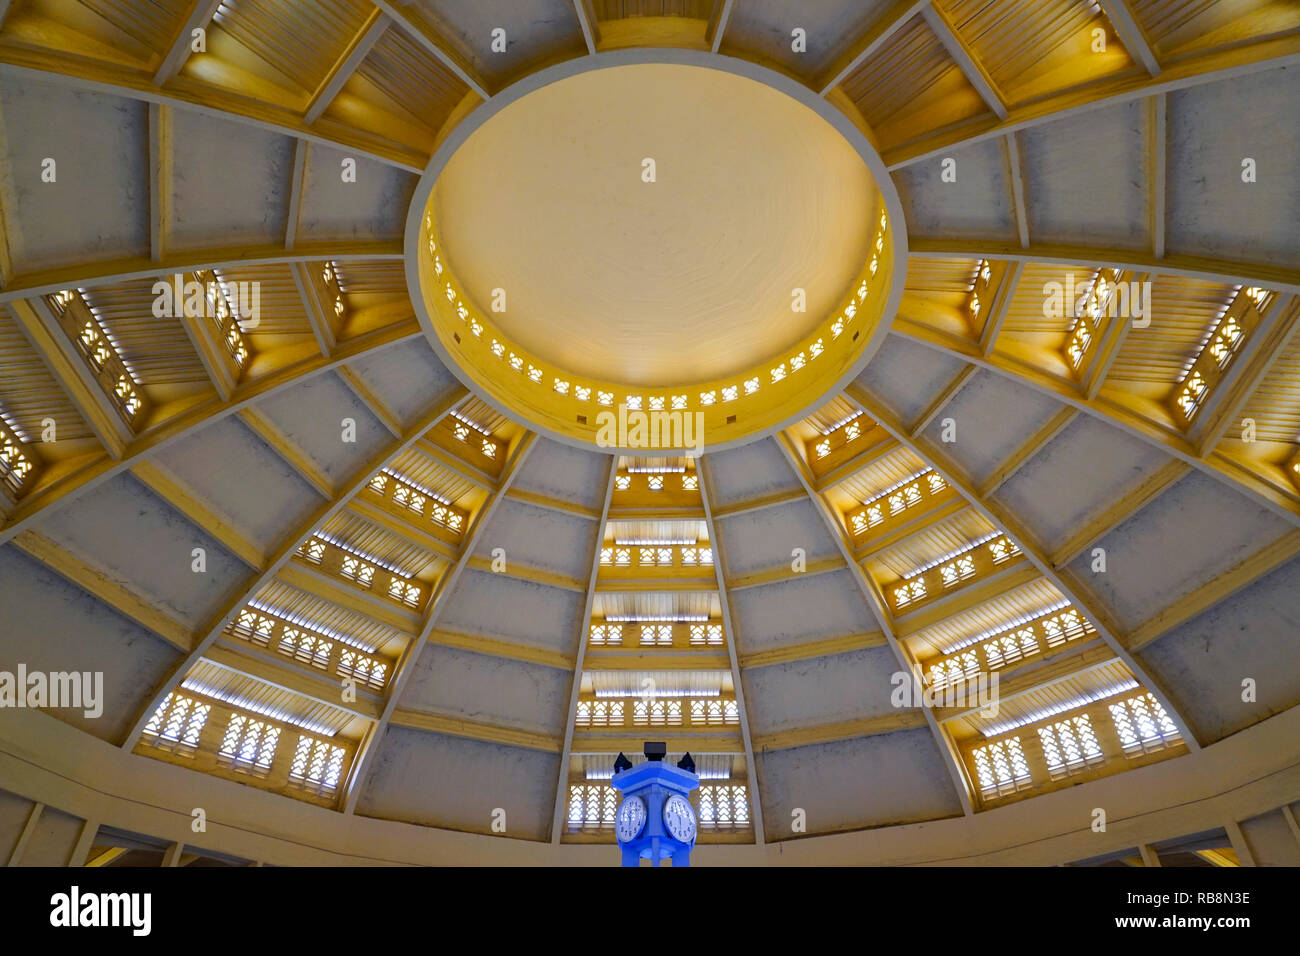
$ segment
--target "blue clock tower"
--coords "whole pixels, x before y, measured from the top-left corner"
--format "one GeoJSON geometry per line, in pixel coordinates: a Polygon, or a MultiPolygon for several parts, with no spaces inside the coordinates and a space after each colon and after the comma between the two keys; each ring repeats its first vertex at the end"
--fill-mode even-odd
{"type": "Polygon", "coordinates": [[[694,763],[688,752],[676,766],[663,763],[667,750],[665,742],[647,742],[644,747],[646,763],[633,767],[623,754],[619,755],[611,785],[623,795],[616,816],[615,828],[624,866],[638,866],[641,858],[649,859],[652,866],[658,866],[662,860],[671,858],[674,867],[688,866],[697,833],[696,817],[688,797],[699,785],[694,763]]]}

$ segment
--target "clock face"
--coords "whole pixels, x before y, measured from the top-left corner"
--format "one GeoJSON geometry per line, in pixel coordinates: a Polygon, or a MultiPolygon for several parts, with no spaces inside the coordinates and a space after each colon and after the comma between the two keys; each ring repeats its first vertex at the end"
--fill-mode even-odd
{"type": "Polygon", "coordinates": [[[619,807],[616,816],[616,837],[621,842],[629,842],[634,839],[642,832],[648,816],[646,804],[640,797],[632,796],[626,798],[619,807]]]}
{"type": "Polygon", "coordinates": [[[688,800],[681,796],[675,794],[665,802],[663,812],[664,824],[670,835],[676,840],[682,843],[692,843],[696,835],[696,821],[694,812],[688,800]]]}

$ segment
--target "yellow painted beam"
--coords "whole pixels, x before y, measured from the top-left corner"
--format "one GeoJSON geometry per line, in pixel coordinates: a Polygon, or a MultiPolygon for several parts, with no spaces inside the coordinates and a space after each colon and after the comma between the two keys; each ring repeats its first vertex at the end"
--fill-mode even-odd
{"type": "Polygon", "coordinates": [[[237,384],[237,375],[233,368],[233,364],[223,342],[218,337],[214,323],[208,317],[184,315],[179,320],[221,401],[229,403],[237,384]]]}
{"type": "Polygon", "coordinates": [[[277,580],[329,602],[348,609],[388,626],[409,637],[414,637],[420,626],[420,616],[416,611],[369,590],[363,589],[342,578],[336,578],[297,558],[280,567],[277,580]]]}
{"type": "Polygon", "coordinates": [[[448,716],[427,713],[400,707],[391,714],[390,725],[485,742],[559,754],[562,745],[561,740],[555,735],[495,725],[448,716]]]}
{"type": "MultiPolygon", "coordinates": [[[[14,278],[12,255],[9,237],[12,229],[6,211],[6,190],[0,188],[0,291],[9,288],[14,278]]],[[[13,183],[9,150],[0,150],[0,183],[13,183]]],[[[0,133],[6,129],[3,110],[0,108],[0,133]]],[[[9,0],[0,0],[1,6],[9,0]]],[[[4,17],[0,17],[1,24],[4,17]]]]}
{"type": "Polygon", "coordinates": [[[1191,471],[1191,467],[1181,460],[1174,459],[1107,506],[1097,514],[1084,520],[1066,542],[1053,552],[1050,559],[1052,566],[1057,569],[1063,568],[1085,550],[1120,524],[1131,517],[1191,471]]]}
{"type": "Polygon", "coordinates": [[[713,513],[714,520],[725,519],[766,509],[805,500],[806,496],[800,488],[795,490],[781,491],[726,505],[718,506],[713,513]]]}
{"type": "Polygon", "coordinates": [[[843,483],[859,474],[869,465],[898,450],[898,444],[894,441],[885,439],[877,441],[826,473],[814,479],[813,489],[819,493],[843,483]]]}
{"type": "Polygon", "coordinates": [[[1168,159],[1167,136],[1167,99],[1165,93],[1158,93],[1144,100],[1144,134],[1146,158],[1145,194],[1148,229],[1152,257],[1157,260],[1162,259],[1166,251],[1167,217],[1167,173],[1168,159]]]}
{"type": "Polygon", "coordinates": [[[1126,665],[1137,681],[1149,691],[1166,711],[1191,750],[1200,750],[1200,743],[1159,683],[1148,674],[1124,643],[1114,625],[1096,600],[1068,575],[1053,568],[1043,548],[1009,511],[993,498],[980,498],[967,474],[936,445],[923,439],[904,440],[901,424],[891,411],[862,387],[855,383],[848,386],[847,393],[884,428],[901,441],[907,441],[912,450],[954,487],[992,524],[1008,536],[1017,546],[1033,571],[1042,575],[1091,622],[1113,653],[1126,665]]]}
{"type": "Polygon", "coordinates": [[[702,578],[680,578],[665,574],[656,578],[649,577],[635,578],[602,578],[598,580],[596,589],[598,593],[652,593],[665,591],[697,593],[716,591],[716,584],[712,579],[702,578]]]}
{"type": "Polygon", "coordinates": [[[394,437],[402,435],[403,429],[396,413],[389,409],[382,399],[347,364],[337,367],[336,372],[348,388],[394,437]]]}
{"type": "Polygon", "coordinates": [[[332,481],[320,466],[298,447],[268,418],[253,406],[242,408],[237,414],[241,422],[249,428],[318,492],[327,499],[332,499],[335,493],[332,481]]]}
{"type": "Polygon", "coordinates": [[[739,654],[739,663],[742,668],[762,667],[845,653],[888,645],[883,631],[876,630],[866,632],[816,640],[788,646],[739,654]]]}
{"type": "Polygon", "coordinates": [[[930,0],[896,0],[892,6],[875,18],[869,27],[849,45],[845,52],[835,59],[825,73],[813,86],[826,96],[883,47],[890,38],[916,15],[928,6],[930,0]]]}
{"type": "Polygon", "coordinates": [[[923,713],[918,709],[899,709],[892,713],[876,717],[858,719],[811,727],[793,729],[756,736],[754,742],[757,753],[830,743],[863,737],[891,733],[904,730],[924,729],[927,725],[923,713]]]}
{"type": "Polygon", "coordinates": [[[1161,68],[1149,42],[1135,16],[1127,0],[1097,0],[1104,14],[1114,28],[1124,48],[1134,60],[1140,62],[1151,76],[1159,75],[1161,68]]]}
{"type": "Polygon", "coordinates": [[[927,24],[955,62],[967,80],[992,112],[1001,119],[1006,119],[1008,112],[1004,98],[999,92],[992,77],[975,58],[973,54],[959,36],[946,14],[936,5],[932,3],[925,6],[921,12],[927,24]]]}
{"type": "Polygon", "coordinates": [[[936,330],[906,322],[900,314],[890,332],[1004,375],[1052,397],[1188,463],[1206,475],[1228,484],[1255,502],[1295,525],[1300,525],[1300,498],[1293,487],[1283,487],[1264,480],[1255,474],[1230,467],[1216,455],[1201,458],[1190,441],[1172,428],[1159,424],[1118,400],[1121,396],[1104,392],[1091,402],[1083,397],[1076,385],[1054,376],[1044,370],[1001,353],[987,357],[981,357],[972,346],[958,342],[936,330]]]}
{"type": "Polygon", "coordinates": [[[1231,868],[1240,866],[1234,855],[1230,851],[1210,850],[1196,850],[1196,855],[1204,859],[1212,865],[1216,867],[1231,868]]]}
{"type": "MultiPolygon", "coordinates": [[[[779,434],[774,440],[795,474],[850,567],[864,599],[873,612],[880,626],[885,643],[893,653],[900,668],[912,674],[919,683],[922,675],[916,660],[897,635],[883,595],[876,581],[862,566],[852,560],[851,547],[843,526],[825,495],[815,490],[810,469],[792,443],[788,434],[779,434]]],[[[930,733],[949,773],[956,797],[966,817],[974,813],[974,785],[952,737],[937,721],[929,709],[923,708],[922,718],[930,733]]]]}
{"type": "Polygon", "coordinates": [[[182,652],[190,652],[193,638],[187,626],[160,610],[146,599],[124,587],[102,570],[95,568],[39,533],[28,530],[13,538],[13,543],[29,555],[125,617],[167,641],[182,652]]]}
{"type": "Polygon", "coordinates": [[[886,151],[882,157],[891,171],[956,148],[1015,130],[1020,130],[1059,120],[1104,105],[1117,104],[1163,92],[1168,93],[1215,81],[1238,77],[1268,69],[1291,66],[1300,60],[1300,36],[1291,34],[1234,46],[1184,58],[1166,66],[1158,77],[1127,74],[1068,89],[1010,109],[1006,118],[949,124],[898,147],[886,151]]]}
{"type": "Polygon", "coordinates": [[[1066,406],[1059,411],[1046,423],[1032,435],[1001,465],[992,474],[979,489],[980,497],[987,497],[1012,477],[1031,459],[1067,427],[1079,414],[1078,410],[1072,407],[1066,406]]]}
{"type": "Polygon", "coordinates": [[[601,516],[599,512],[590,509],[578,504],[540,493],[512,486],[506,497],[509,499],[525,503],[571,517],[576,517],[590,521],[599,521],[601,516]]]}
{"type": "MultiPolygon", "coordinates": [[[[1004,324],[1021,279],[1024,267],[1022,262],[1015,261],[1002,264],[994,264],[990,267],[1000,269],[1002,275],[998,280],[979,340],[979,350],[982,355],[991,355],[996,349],[998,337],[1004,324]]],[[[1027,242],[1027,227],[1023,234],[1027,242]]]]}
{"type": "MultiPolygon", "coordinates": [[[[457,561],[441,577],[431,598],[418,635],[407,647],[393,671],[383,712],[373,730],[362,743],[351,766],[343,789],[342,804],[345,813],[353,814],[360,796],[360,787],[370,760],[392,719],[403,690],[425,645],[432,640],[449,595],[453,593],[490,518],[521,471],[536,443],[536,435],[525,431],[511,446],[503,468],[501,480],[473,518],[464,536],[457,561]]],[[[437,420],[425,423],[417,434],[422,435],[432,429],[442,419],[441,414],[437,420]]],[[[483,642],[479,646],[485,650],[493,645],[483,642]]],[[[562,667],[567,670],[573,665],[566,660],[562,667]]],[[[455,406],[447,405],[444,412],[449,414],[455,406]]]]}
{"type": "Polygon", "coordinates": [[[472,650],[473,653],[505,658],[509,661],[521,661],[564,670],[573,670],[573,658],[557,651],[486,636],[449,630],[439,627],[429,633],[429,643],[462,650],[472,650]]]}
{"type": "MultiPolygon", "coordinates": [[[[939,495],[928,497],[924,502],[928,507],[917,506],[904,513],[908,520],[887,529],[882,533],[874,533],[864,537],[864,543],[859,545],[853,555],[860,563],[876,556],[934,525],[970,507],[962,497],[945,489],[939,495]]],[[[882,529],[873,529],[878,532],[882,529]]]]}
{"type": "Polygon", "coordinates": [[[346,509],[396,535],[412,545],[450,562],[455,561],[458,555],[457,548],[431,531],[417,526],[407,519],[407,515],[402,514],[386,500],[382,504],[359,493],[348,502],[346,509]]]}
{"type": "Polygon", "coordinates": [[[1281,807],[1281,813],[1292,835],[1299,844],[1300,842],[1300,821],[1297,820],[1295,813],[1288,804],[1281,807]]]}
{"type": "Polygon", "coordinates": [[[966,586],[954,588],[935,600],[919,604],[916,609],[893,617],[894,633],[901,639],[907,638],[931,626],[966,612],[1006,592],[1036,580],[1042,576],[1038,569],[1025,559],[1014,559],[989,576],[973,578],[966,586]]]}
{"type": "Polygon", "coordinates": [[[11,867],[18,866],[30,841],[36,830],[46,805],[40,802],[35,802],[28,814],[23,827],[9,854],[6,866],[11,867]]]}
{"type": "Polygon", "coordinates": [[[128,852],[128,848],[118,847],[110,847],[103,850],[92,858],[88,859],[85,866],[90,867],[105,867],[110,865],[120,857],[128,852]]]}
{"type": "MultiPolygon", "coordinates": [[[[286,251],[292,251],[296,242],[301,220],[302,201],[306,185],[307,170],[310,159],[311,143],[307,140],[298,138],[295,142],[294,160],[290,178],[289,199],[284,247],[286,251]]],[[[328,355],[333,346],[332,340],[328,345],[321,344],[322,355],[328,355]]],[[[312,311],[307,308],[309,319],[312,311]]],[[[300,295],[304,292],[299,285],[300,295]]]]}
{"type": "MultiPolygon", "coordinates": [[[[718,53],[722,42],[724,34],[732,13],[735,0],[715,0],[705,36],[713,53],[718,53]]],[[[575,0],[575,2],[590,4],[591,0],[575,0]]]]}
{"type": "Polygon", "coordinates": [[[237,268],[242,266],[332,260],[345,263],[394,261],[402,258],[401,240],[361,240],[302,243],[289,253],[281,244],[168,251],[161,262],[156,262],[148,255],[73,264],[16,275],[0,293],[0,302],[53,293],[68,288],[91,288],[144,279],[152,280],[163,274],[186,273],[237,268]]]}
{"type": "Polygon", "coordinates": [[[264,649],[238,639],[223,637],[207,649],[204,658],[236,672],[254,676],[261,681],[333,708],[340,709],[366,720],[377,720],[381,709],[380,703],[358,682],[358,693],[355,701],[344,701],[340,679],[316,668],[294,666],[291,658],[264,649]]]}
{"type": "Polygon", "coordinates": [[[0,529],[0,544],[32,523],[44,509],[77,494],[84,493],[119,474],[150,453],[241,410],[259,398],[276,392],[359,355],[422,335],[416,322],[410,319],[344,342],[331,358],[291,359],[243,383],[228,402],[222,403],[215,394],[172,414],[167,414],[156,424],[146,423],[140,434],[133,440],[120,461],[107,456],[86,458],[62,471],[54,481],[37,483],[20,501],[9,516],[9,523],[0,529]]]}
{"type": "MultiPolygon", "coordinates": [[[[1089,359],[1084,377],[1082,391],[1085,399],[1091,400],[1097,397],[1133,326],[1132,319],[1122,316],[1116,316],[1109,319],[1101,335],[1101,340],[1089,359]]],[[[1121,272],[1119,283],[1137,282],[1142,283],[1151,279],[1150,273],[1139,273],[1121,272]]]]}
{"type": "Polygon", "coordinates": [[[333,309],[321,284],[319,263],[293,262],[288,265],[318,348],[323,356],[331,354],[337,348],[337,332],[334,325],[333,309]]]}
{"type": "MultiPolygon", "coordinates": [[[[572,753],[639,753],[646,739],[666,741],[671,752],[688,750],[693,753],[745,754],[745,748],[740,729],[723,727],[693,728],[689,726],[672,727],[628,726],[603,730],[578,729],[574,734],[572,753]]],[[[751,816],[755,806],[751,800],[751,816]]]]}
{"type": "Polygon", "coordinates": [[[1227,571],[1220,574],[1146,620],[1127,635],[1125,643],[1129,650],[1136,651],[1145,647],[1172,629],[1211,608],[1293,558],[1300,553],[1300,528],[1287,533],[1227,571]]]}
{"type": "Polygon", "coordinates": [[[417,20],[415,14],[388,0],[375,0],[376,6],[391,18],[394,23],[453,73],[475,94],[482,100],[487,100],[491,95],[482,79],[467,60],[460,55],[446,38],[436,32],[433,26],[417,20]]]}
{"type": "MultiPolygon", "coordinates": [[[[1098,638],[1084,644],[1067,645],[1065,652],[1048,657],[1034,658],[1027,662],[1033,666],[1022,667],[1009,674],[998,672],[999,680],[996,699],[999,706],[1025,695],[1039,692],[1064,681],[1080,678],[1097,669],[1111,665],[1117,661],[1116,654],[1098,638]]],[[[972,716],[984,708],[986,704],[973,702],[964,706],[937,708],[936,717],[942,724],[972,716]]]]}
{"type": "Polygon", "coordinates": [[[1161,865],[1158,855],[1154,847],[1147,844],[1140,844],[1138,848],[1143,866],[1149,868],[1160,867],[1161,865]]]}
{"type": "Polygon", "coordinates": [[[122,459],[134,434],[110,399],[84,359],[69,340],[43,299],[10,301],[10,311],[27,340],[76,408],[110,457],[116,460],[122,459]]]}
{"type": "Polygon", "coordinates": [[[588,646],[585,653],[584,664],[587,669],[599,671],[704,670],[727,670],[730,666],[728,654],[724,647],[709,648],[675,649],[631,645],[624,647],[588,646]]]}
{"type": "Polygon", "coordinates": [[[800,572],[792,570],[790,561],[786,561],[776,566],[734,577],[729,577],[727,583],[728,590],[734,591],[811,577],[843,569],[848,566],[839,554],[807,562],[805,570],[800,572]]]}
{"type": "Polygon", "coordinates": [[[1182,254],[1170,254],[1158,259],[1150,250],[1077,244],[1039,243],[1023,248],[1004,240],[960,239],[909,237],[909,256],[919,258],[958,259],[983,259],[1027,263],[1077,265],[1081,268],[1111,267],[1129,271],[1178,276],[1228,284],[1259,285],[1292,293],[1300,293],[1300,268],[1182,254]]]}
{"type": "Polygon", "coordinates": [[[419,452],[444,467],[450,470],[458,477],[485,491],[492,492],[498,488],[498,481],[493,476],[453,453],[427,439],[422,439],[415,447],[419,452]]]}
{"type": "MultiPolygon", "coordinates": [[[[504,577],[564,590],[585,593],[587,588],[585,581],[570,575],[558,573],[524,565],[515,560],[508,560],[507,570],[499,573],[504,577]]],[[[492,559],[486,556],[472,555],[466,565],[476,571],[492,573],[492,559]]]]}
{"type": "Polygon", "coordinates": [[[573,5],[586,46],[588,54],[596,54],[600,37],[599,23],[591,0],[573,0],[573,5]]]}
{"type": "Polygon", "coordinates": [[[201,530],[215,539],[224,547],[251,568],[260,569],[264,561],[262,549],[235,528],[209,505],[201,501],[193,490],[186,487],[178,477],[155,462],[146,460],[134,465],[131,470],[132,475],[184,515],[201,530]]]}
{"type": "MultiPolygon", "coordinates": [[[[429,156],[420,147],[383,139],[365,130],[351,130],[333,123],[327,136],[307,125],[298,109],[227,91],[181,76],[163,86],[156,85],[150,75],[136,68],[90,59],[68,49],[38,49],[5,41],[0,36],[0,72],[32,82],[48,83],[77,89],[113,95],[145,103],[157,103],[218,113],[235,123],[310,140],[411,173],[421,173],[428,162],[429,156]]],[[[73,34],[64,42],[75,43],[80,34],[73,34]]]]}
{"type": "Polygon", "coordinates": [[[965,365],[952,380],[941,391],[910,427],[909,432],[913,437],[921,434],[952,400],[961,389],[966,385],[977,370],[974,365],[965,365]]]}
{"type": "Polygon", "coordinates": [[[370,11],[358,32],[354,35],[313,94],[304,116],[305,121],[309,126],[319,119],[368,55],[376,43],[387,29],[391,22],[383,12],[377,8],[370,11]]]}
{"type": "Polygon", "coordinates": [[[361,465],[341,486],[339,491],[294,527],[269,556],[267,564],[233,593],[200,633],[202,637],[162,683],[138,713],[131,730],[121,745],[129,753],[139,740],[146,722],[160,704],[191,668],[219,638],[240,610],[290,563],[300,547],[312,534],[346,506],[347,502],[379,471],[390,464],[467,397],[468,391],[456,385],[438,397],[404,435],[361,465]]]}
{"type": "Polygon", "coordinates": [[[159,103],[150,103],[148,108],[150,165],[149,178],[150,202],[150,241],[151,257],[154,262],[162,262],[170,242],[170,231],[172,216],[172,179],[173,151],[171,106],[159,103]]]}
{"type": "Polygon", "coordinates": [[[1210,454],[1234,424],[1240,426],[1240,413],[1283,355],[1288,351],[1300,330],[1300,296],[1275,297],[1274,301],[1228,369],[1224,378],[1217,384],[1192,433],[1198,452],[1203,456],[1210,454]]]}
{"type": "MultiPolygon", "coordinates": [[[[736,699],[739,719],[740,749],[745,755],[747,772],[746,786],[756,842],[762,847],[766,840],[763,821],[763,809],[754,771],[754,746],[738,649],[740,642],[738,623],[727,580],[726,568],[730,566],[726,545],[719,535],[717,521],[714,515],[714,488],[712,466],[707,457],[701,457],[697,462],[701,500],[704,510],[706,531],[715,551],[714,576],[721,612],[733,692],[736,699]]],[[[708,752],[704,746],[697,746],[696,752],[708,752]]]]}
{"type": "Polygon", "coordinates": [[[222,0],[190,0],[188,13],[174,36],[153,77],[154,85],[163,86],[179,73],[191,51],[194,30],[205,28],[210,23],[222,0]]]}
{"type": "Polygon", "coordinates": [[[582,615],[577,623],[576,634],[577,652],[570,680],[570,690],[566,708],[561,757],[557,767],[550,839],[553,846],[558,844],[565,829],[563,822],[567,805],[566,794],[569,776],[578,702],[582,689],[583,674],[592,667],[588,662],[589,623],[593,618],[596,582],[599,575],[600,548],[609,516],[617,475],[618,457],[606,456],[604,487],[600,511],[592,528],[592,549],[582,615]]]}

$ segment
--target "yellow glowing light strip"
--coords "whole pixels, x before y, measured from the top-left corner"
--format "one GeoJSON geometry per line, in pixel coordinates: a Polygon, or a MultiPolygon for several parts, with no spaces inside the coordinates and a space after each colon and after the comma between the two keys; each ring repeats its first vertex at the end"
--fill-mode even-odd
{"type": "MultiPolygon", "coordinates": [[[[434,315],[442,319],[453,315],[467,334],[454,337],[463,349],[470,342],[477,343],[479,361],[475,366],[500,389],[503,379],[486,360],[489,355],[501,363],[499,371],[513,371],[540,388],[529,405],[540,412],[544,403],[554,405],[553,399],[566,398],[580,414],[616,409],[623,404],[629,411],[660,412],[692,412],[719,408],[724,416],[737,403],[769,386],[783,382],[798,383],[798,373],[834,349],[844,352],[843,344],[853,342],[862,326],[873,291],[886,292],[874,285],[881,266],[893,264],[893,248],[884,249],[889,217],[881,208],[871,256],[839,309],[775,364],[756,367],[738,377],[692,385],[654,389],[655,394],[629,392],[625,386],[607,382],[579,381],[569,372],[553,369],[514,344],[491,322],[467,304],[465,295],[443,259],[431,215],[426,214],[422,235],[432,287],[424,289],[434,315]]],[[[572,417],[556,415],[567,431],[575,431],[572,417]]],[[[883,303],[883,296],[870,304],[883,303]]]]}

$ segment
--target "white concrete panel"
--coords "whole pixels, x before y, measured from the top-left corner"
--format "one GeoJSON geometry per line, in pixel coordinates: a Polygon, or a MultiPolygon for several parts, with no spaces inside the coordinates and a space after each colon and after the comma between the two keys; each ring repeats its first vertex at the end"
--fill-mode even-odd
{"type": "Polygon", "coordinates": [[[943,420],[951,417],[955,423],[956,441],[939,445],[965,468],[977,484],[981,484],[1039,429],[1047,423],[1062,407],[1060,403],[996,373],[982,370],[973,375],[947,405],[926,431],[926,436],[935,443],[942,442],[943,420]]]}
{"type": "Polygon", "coordinates": [[[950,777],[930,730],[918,729],[756,755],[767,839],[773,840],[791,839],[792,812],[797,808],[804,810],[808,834],[813,834],[956,816],[963,813],[950,777]]]}
{"type": "Polygon", "coordinates": [[[567,716],[573,672],[430,644],[421,653],[401,697],[401,707],[497,725],[549,733],[562,733],[567,716]]]}
{"type": "Polygon", "coordinates": [[[18,795],[0,789],[0,860],[8,861],[34,806],[34,802],[18,795]]]}
{"type": "Polygon", "coordinates": [[[1023,151],[1026,199],[1031,243],[1078,243],[1139,249],[1148,245],[1144,189],[1144,116],[1140,99],[1116,105],[1094,109],[1019,132],[1023,151]]]}
{"type": "Polygon", "coordinates": [[[598,511],[603,505],[610,455],[585,451],[557,442],[538,437],[514,482],[514,487],[538,493],[586,507],[598,511]]]}
{"type": "Polygon", "coordinates": [[[521,581],[502,574],[466,570],[447,599],[447,607],[437,623],[440,628],[501,639],[576,655],[578,631],[585,602],[584,594],[521,581]]]}
{"type": "Polygon", "coordinates": [[[482,833],[491,833],[494,809],[504,809],[507,838],[542,840],[550,835],[560,755],[393,727],[389,728],[379,743],[357,807],[357,814],[482,833]]]}
{"type": "Polygon", "coordinates": [[[1300,96],[1300,73],[1292,67],[1270,70],[1171,93],[1168,100],[1169,215],[1167,238],[1168,250],[1250,262],[1263,262],[1293,267],[1300,258],[1300,126],[1295,119],[1300,96]],[[1256,160],[1256,183],[1242,182],[1242,160],[1248,157],[1256,160]]]}
{"type": "Polygon", "coordinates": [[[536,0],[527,4],[520,4],[511,0],[481,0],[472,4],[460,0],[417,0],[409,5],[411,12],[427,22],[438,26],[440,34],[446,37],[467,56],[477,72],[491,84],[500,82],[540,57],[557,57],[566,52],[573,56],[584,54],[586,49],[573,6],[568,0],[536,0]],[[507,50],[503,53],[491,52],[492,29],[499,27],[507,32],[507,50]]]}
{"type": "Polygon", "coordinates": [[[893,175],[905,213],[909,237],[969,238],[1018,240],[1018,231],[1006,176],[1002,149],[997,138],[991,138],[961,149],[952,150],[898,170],[893,175]],[[942,163],[947,157],[956,161],[956,182],[945,182],[941,180],[942,163]]]}
{"type": "Polygon", "coordinates": [[[129,590],[139,594],[170,615],[194,628],[207,621],[249,574],[248,569],[217,542],[128,474],[122,474],[81,496],[42,521],[36,530],[129,590]],[[191,551],[198,546],[206,549],[206,573],[193,572],[191,551]]]}
{"type": "Polygon", "coordinates": [[[25,77],[5,76],[0,83],[0,142],[4,142],[9,180],[4,191],[7,236],[14,269],[19,272],[148,253],[148,184],[141,172],[147,168],[147,106],[132,100],[47,84],[25,77]],[[42,182],[42,162],[47,158],[55,160],[56,182],[42,182]]]}
{"type": "Polygon", "coordinates": [[[899,670],[897,659],[886,645],[861,650],[756,668],[747,668],[742,673],[751,732],[762,734],[798,727],[805,727],[871,717],[883,717],[897,712],[890,701],[892,675],[899,670]]]}
{"type": "Polygon", "coordinates": [[[250,540],[267,550],[279,542],[324,499],[289,465],[235,417],[228,417],[170,445],[156,455],[155,460],[171,472],[204,503],[250,540]]]}
{"type": "Polygon", "coordinates": [[[474,553],[490,560],[495,549],[504,549],[507,563],[506,575],[511,573],[510,563],[568,575],[585,581],[590,574],[597,534],[597,522],[574,516],[570,516],[507,498],[497,506],[478,538],[474,553]]]}
{"type": "Polygon", "coordinates": [[[905,425],[909,425],[921,415],[939,393],[950,384],[965,364],[960,360],[896,335],[890,335],[856,381],[892,409],[905,425]]]}
{"type": "Polygon", "coordinates": [[[50,709],[45,712],[102,739],[118,744],[123,739],[152,689],[160,684],[181,659],[180,651],[115,612],[10,544],[0,549],[0,659],[0,669],[14,673],[18,663],[25,664],[28,672],[97,672],[103,674],[99,716],[87,716],[85,709],[50,709]]]}
{"type": "Polygon", "coordinates": [[[1280,518],[1209,477],[1194,471],[1097,543],[1107,553],[1107,573],[1091,574],[1089,552],[1082,555],[1070,567],[1115,613],[1121,627],[1132,628],[1185,595],[1254,554],[1287,531],[1290,527],[1280,518]]]}
{"type": "Polygon", "coordinates": [[[1172,703],[1204,742],[1214,741],[1300,703],[1300,657],[1296,653],[1295,636],[1300,630],[1300,560],[1292,560],[1213,608],[1172,630],[1137,653],[1141,664],[1167,689],[1172,703]],[[1243,681],[1249,678],[1255,682],[1256,701],[1243,701],[1243,681]]]}
{"type": "Polygon", "coordinates": [[[792,551],[797,548],[804,549],[806,561],[811,562],[833,557],[842,557],[821,516],[810,501],[804,500],[718,520],[717,527],[726,555],[726,570],[729,578],[782,566],[789,570],[793,560],[792,551]]]}
{"type": "Polygon", "coordinates": [[[1300,866],[1300,840],[1293,835],[1280,808],[1240,822],[1241,829],[1257,866],[1282,866],[1295,867],[1300,866]]]}
{"type": "Polygon", "coordinates": [[[1169,461],[1168,456],[1149,445],[1082,413],[1018,470],[994,495],[1037,535],[1038,540],[1050,549],[1059,546],[1089,517],[1105,510],[1119,497],[1133,489],[1169,461]]]}
{"type": "Polygon", "coordinates": [[[831,66],[836,56],[843,51],[887,10],[890,0],[819,0],[815,3],[792,5],[786,0],[747,0],[734,4],[723,35],[722,54],[749,52],[762,60],[776,61],[793,74],[810,82],[831,66]],[[792,30],[797,27],[805,30],[806,50],[793,51],[792,30]]]}
{"type": "Polygon", "coordinates": [[[229,247],[241,244],[281,244],[284,240],[287,217],[287,190],[292,177],[294,141],[291,137],[180,108],[172,110],[174,146],[171,245],[174,249],[229,247]]]}
{"type": "Polygon", "coordinates": [[[750,442],[743,446],[707,456],[708,488],[711,503],[716,508],[747,501],[786,491],[796,491],[801,487],[797,477],[773,439],[750,442]]]}
{"type": "Polygon", "coordinates": [[[301,241],[396,239],[401,237],[409,204],[417,179],[415,175],[371,159],[313,143],[310,148],[297,235],[301,241]],[[355,181],[343,181],[343,163],[346,158],[355,160],[355,181]]]}
{"type": "Polygon", "coordinates": [[[402,424],[409,424],[456,384],[454,377],[441,363],[423,340],[413,340],[374,352],[348,363],[348,368],[355,372],[402,424]]]}
{"type": "Polygon", "coordinates": [[[264,414],[300,449],[313,459],[335,483],[346,480],[364,463],[394,441],[392,435],[334,373],[326,373],[257,403],[255,407],[264,414]],[[342,421],[352,419],[356,425],[356,442],[344,442],[342,421]]]}
{"type": "Polygon", "coordinates": [[[741,590],[730,595],[733,611],[733,625],[738,631],[738,648],[743,653],[801,644],[809,641],[877,630],[878,624],[850,570],[834,572],[741,590]]]}
{"type": "Polygon", "coordinates": [[[18,864],[24,867],[63,867],[67,866],[84,824],[82,819],[46,806],[39,818],[18,864]]]}

